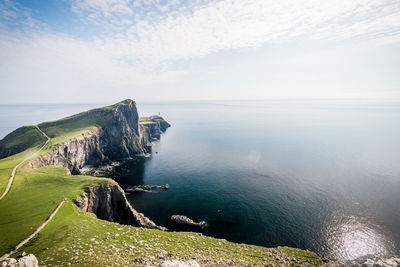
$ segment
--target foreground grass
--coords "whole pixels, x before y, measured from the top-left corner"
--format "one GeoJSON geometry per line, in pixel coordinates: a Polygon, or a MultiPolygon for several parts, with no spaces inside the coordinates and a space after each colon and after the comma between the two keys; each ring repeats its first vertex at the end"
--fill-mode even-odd
{"type": "Polygon", "coordinates": [[[45,221],[61,200],[65,197],[74,199],[86,186],[108,181],[105,179],[83,176],[70,176],[66,175],[66,169],[57,167],[50,166],[39,169],[23,169],[18,171],[11,189],[4,199],[0,203],[0,256],[11,250],[20,242],[32,233],[40,225],[45,221]]]}
{"type": "Polygon", "coordinates": [[[54,266],[131,266],[156,265],[167,259],[174,259],[187,260],[194,259],[202,265],[217,266],[226,264],[233,265],[247,264],[258,265],[273,264],[277,266],[294,266],[302,264],[317,265],[323,262],[321,258],[310,252],[302,251],[301,255],[297,255],[297,249],[283,248],[274,249],[242,244],[231,243],[225,240],[202,236],[195,233],[179,232],[167,232],[122,225],[97,219],[93,214],[81,212],[72,201],[67,201],[53,220],[38,236],[19,251],[16,255],[22,252],[33,253],[37,256],[41,265],[54,266]],[[285,257],[290,260],[286,262],[278,260],[285,257]],[[287,254],[292,253],[289,257],[280,250],[283,249],[287,254]]]}
{"type": "Polygon", "coordinates": [[[310,252],[289,248],[267,248],[249,245],[232,243],[225,240],[203,236],[195,233],[179,232],[168,232],[122,225],[97,219],[94,214],[81,212],[72,201],[87,187],[111,181],[107,179],[84,176],[67,176],[65,168],[49,166],[38,169],[23,169],[19,171],[11,190],[4,200],[0,202],[0,254],[2,255],[11,250],[21,241],[28,236],[41,224],[45,221],[57,205],[64,198],[68,199],[51,222],[35,237],[17,252],[14,257],[19,255],[22,251],[35,254],[41,265],[50,266],[134,266],[155,265],[167,259],[178,259],[183,260],[196,259],[201,265],[210,266],[251,264],[256,265],[274,264],[278,266],[317,265],[322,263],[323,259],[310,252]]]}
{"type": "Polygon", "coordinates": [[[25,151],[6,158],[0,160],[0,195],[3,193],[8,183],[11,174],[13,169],[17,165],[26,158],[35,153],[38,149],[39,151],[39,147],[33,147],[33,148],[26,150],[25,151]]]}

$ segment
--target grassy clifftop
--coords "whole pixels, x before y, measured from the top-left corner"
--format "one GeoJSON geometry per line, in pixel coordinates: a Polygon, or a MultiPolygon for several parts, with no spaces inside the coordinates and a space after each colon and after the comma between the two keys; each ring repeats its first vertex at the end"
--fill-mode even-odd
{"type": "MultiPolygon", "coordinates": [[[[128,99],[112,105],[86,111],[67,117],[54,121],[45,122],[38,125],[51,139],[51,141],[47,149],[42,152],[42,154],[54,149],[57,145],[83,134],[94,130],[95,128],[106,124],[110,118],[111,113],[119,107],[132,104],[135,105],[133,100],[128,99]]],[[[26,150],[41,145],[47,140],[38,130],[35,126],[23,126],[10,133],[0,141],[0,159],[17,154],[26,150]]]]}
{"type": "Polygon", "coordinates": [[[0,158],[4,158],[18,153],[33,147],[41,145],[47,140],[38,130],[35,126],[23,126],[12,132],[5,137],[0,141],[0,158]]]}

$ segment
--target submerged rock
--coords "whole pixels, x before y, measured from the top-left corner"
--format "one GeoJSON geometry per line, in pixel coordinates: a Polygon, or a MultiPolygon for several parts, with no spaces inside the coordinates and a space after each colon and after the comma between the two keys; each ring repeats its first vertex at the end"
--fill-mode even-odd
{"type": "Polygon", "coordinates": [[[202,227],[202,228],[210,226],[204,221],[196,222],[186,216],[182,215],[172,215],[171,218],[171,220],[179,224],[181,224],[193,226],[202,227]]]}

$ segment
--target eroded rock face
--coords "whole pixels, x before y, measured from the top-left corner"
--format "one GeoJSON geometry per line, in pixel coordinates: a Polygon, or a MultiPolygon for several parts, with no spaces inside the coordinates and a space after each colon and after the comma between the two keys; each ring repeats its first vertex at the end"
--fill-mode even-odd
{"type": "Polygon", "coordinates": [[[166,230],[166,228],[158,226],[152,221],[134,209],[132,207],[128,201],[123,191],[117,183],[113,182],[109,182],[95,187],[91,187],[84,192],[76,201],[77,206],[83,211],[95,213],[98,218],[113,222],[117,222],[123,224],[163,230],[166,230]]]}
{"type": "Polygon", "coordinates": [[[72,174],[78,174],[80,169],[86,164],[96,165],[101,164],[108,163],[109,161],[108,157],[100,150],[100,137],[103,130],[99,127],[92,132],[84,134],[78,137],[72,139],[57,147],[57,149],[50,153],[41,156],[34,160],[28,163],[28,167],[33,168],[38,168],[51,165],[68,168],[72,174]]]}
{"type": "MultiPolygon", "coordinates": [[[[37,158],[29,163],[27,167],[36,168],[51,165],[68,168],[70,174],[80,174],[80,169],[87,164],[96,166],[110,164],[110,163],[150,152],[150,143],[154,138],[158,139],[162,128],[166,127],[165,122],[161,128],[162,117],[157,116],[153,124],[157,125],[157,131],[151,129],[139,123],[139,119],[135,102],[131,100],[126,100],[116,105],[114,108],[92,110],[66,119],[69,122],[74,122],[83,119],[102,116],[102,125],[90,132],[72,139],[60,145],[52,152],[37,158]]],[[[123,224],[153,228],[165,230],[166,228],[157,226],[154,222],[132,208],[130,204],[127,200],[123,191],[117,183],[111,182],[94,187],[91,187],[82,194],[76,201],[81,210],[94,213],[98,218],[123,224]]],[[[57,125],[57,121],[43,124],[43,128],[57,125]]]]}
{"type": "Polygon", "coordinates": [[[145,153],[146,149],[145,144],[143,144],[140,134],[139,118],[135,101],[131,101],[126,105],[120,105],[114,110],[100,136],[100,149],[102,153],[112,160],[118,160],[131,157],[137,154],[145,153]]]}
{"type": "MultiPolygon", "coordinates": [[[[58,146],[53,152],[39,157],[27,164],[29,168],[37,168],[50,165],[68,168],[71,174],[79,174],[79,169],[88,164],[96,166],[109,164],[113,161],[118,161],[140,155],[146,154],[150,152],[150,142],[160,138],[160,134],[170,126],[162,117],[154,116],[154,123],[147,125],[140,125],[135,101],[129,100],[126,105],[119,105],[115,109],[92,111],[84,114],[84,116],[101,116],[105,118],[103,124],[91,132],[82,135],[72,139],[58,146]]],[[[74,117],[73,120],[80,119],[74,117]]]]}

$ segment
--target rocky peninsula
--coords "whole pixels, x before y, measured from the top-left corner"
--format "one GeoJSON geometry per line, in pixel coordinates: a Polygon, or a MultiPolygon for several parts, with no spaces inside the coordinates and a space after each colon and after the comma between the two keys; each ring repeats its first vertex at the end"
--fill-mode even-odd
{"type": "Polygon", "coordinates": [[[45,166],[51,165],[68,168],[71,174],[80,174],[80,169],[88,164],[94,166],[109,165],[113,162],[128,159],[137,156],[142,156],[151,152],[151,142],[159,139],[161,135],[171,125],[160,116],[153,116],[139,120],[136,104],[133,100],[126,100],[117,104],[112,108],[104,108],[91,110],[59,121],[43,123],[38,126],[45,130],[48,128],[61,127],[66,124],[71,124],[76,122],[101,118],[98,123],[99,125],[92,130],[69,140],[59,145],[52,151],[35,159],[28,164],[28,168],[39,168],[45,166]]]}
{"type": "MultiPolygon", "coordinates": [[[[49,138],[59,138],[59,133],[65,131],[66,135],[77,127],[88,125],[92,126],[89,131],[85,131],[71,138],[59,143],[53,142],[46,152],[32,160],[24,167],[36,169],[48,166],[65,167],[69,175],[81,175],[81,169],[86,165],[91,165],[95,169],[103,170],[111,168],[119,162],[151,153],[152,142],[158,140],[163,132],[171,125],[160,116],[153,116],[140,119],[137,110],[136,102],[128,99],[111,106],[91,110],[56,121],[41,123],[38,127],[49,134],[49,138]]],[[[164,230],[167,228],[157,226],[154,222],[135,210],[126,199],[124,192],[115,181],[87,188],[75,201],[81,210],[94,213],[100,219],[131,225],[164,230]]],[[[30,127],[21,127],[4,138],[0,144],[0,155],[11,156],[19,151],[21,147],[26,147],[25,143],[21,144],[17,143],[14,147],[8,145],[6,150],[1,145],[15,137],[21,139],[21,135],[30,127]]],[[[31,140],[36,142],[36,138],[31,140]]]]}

